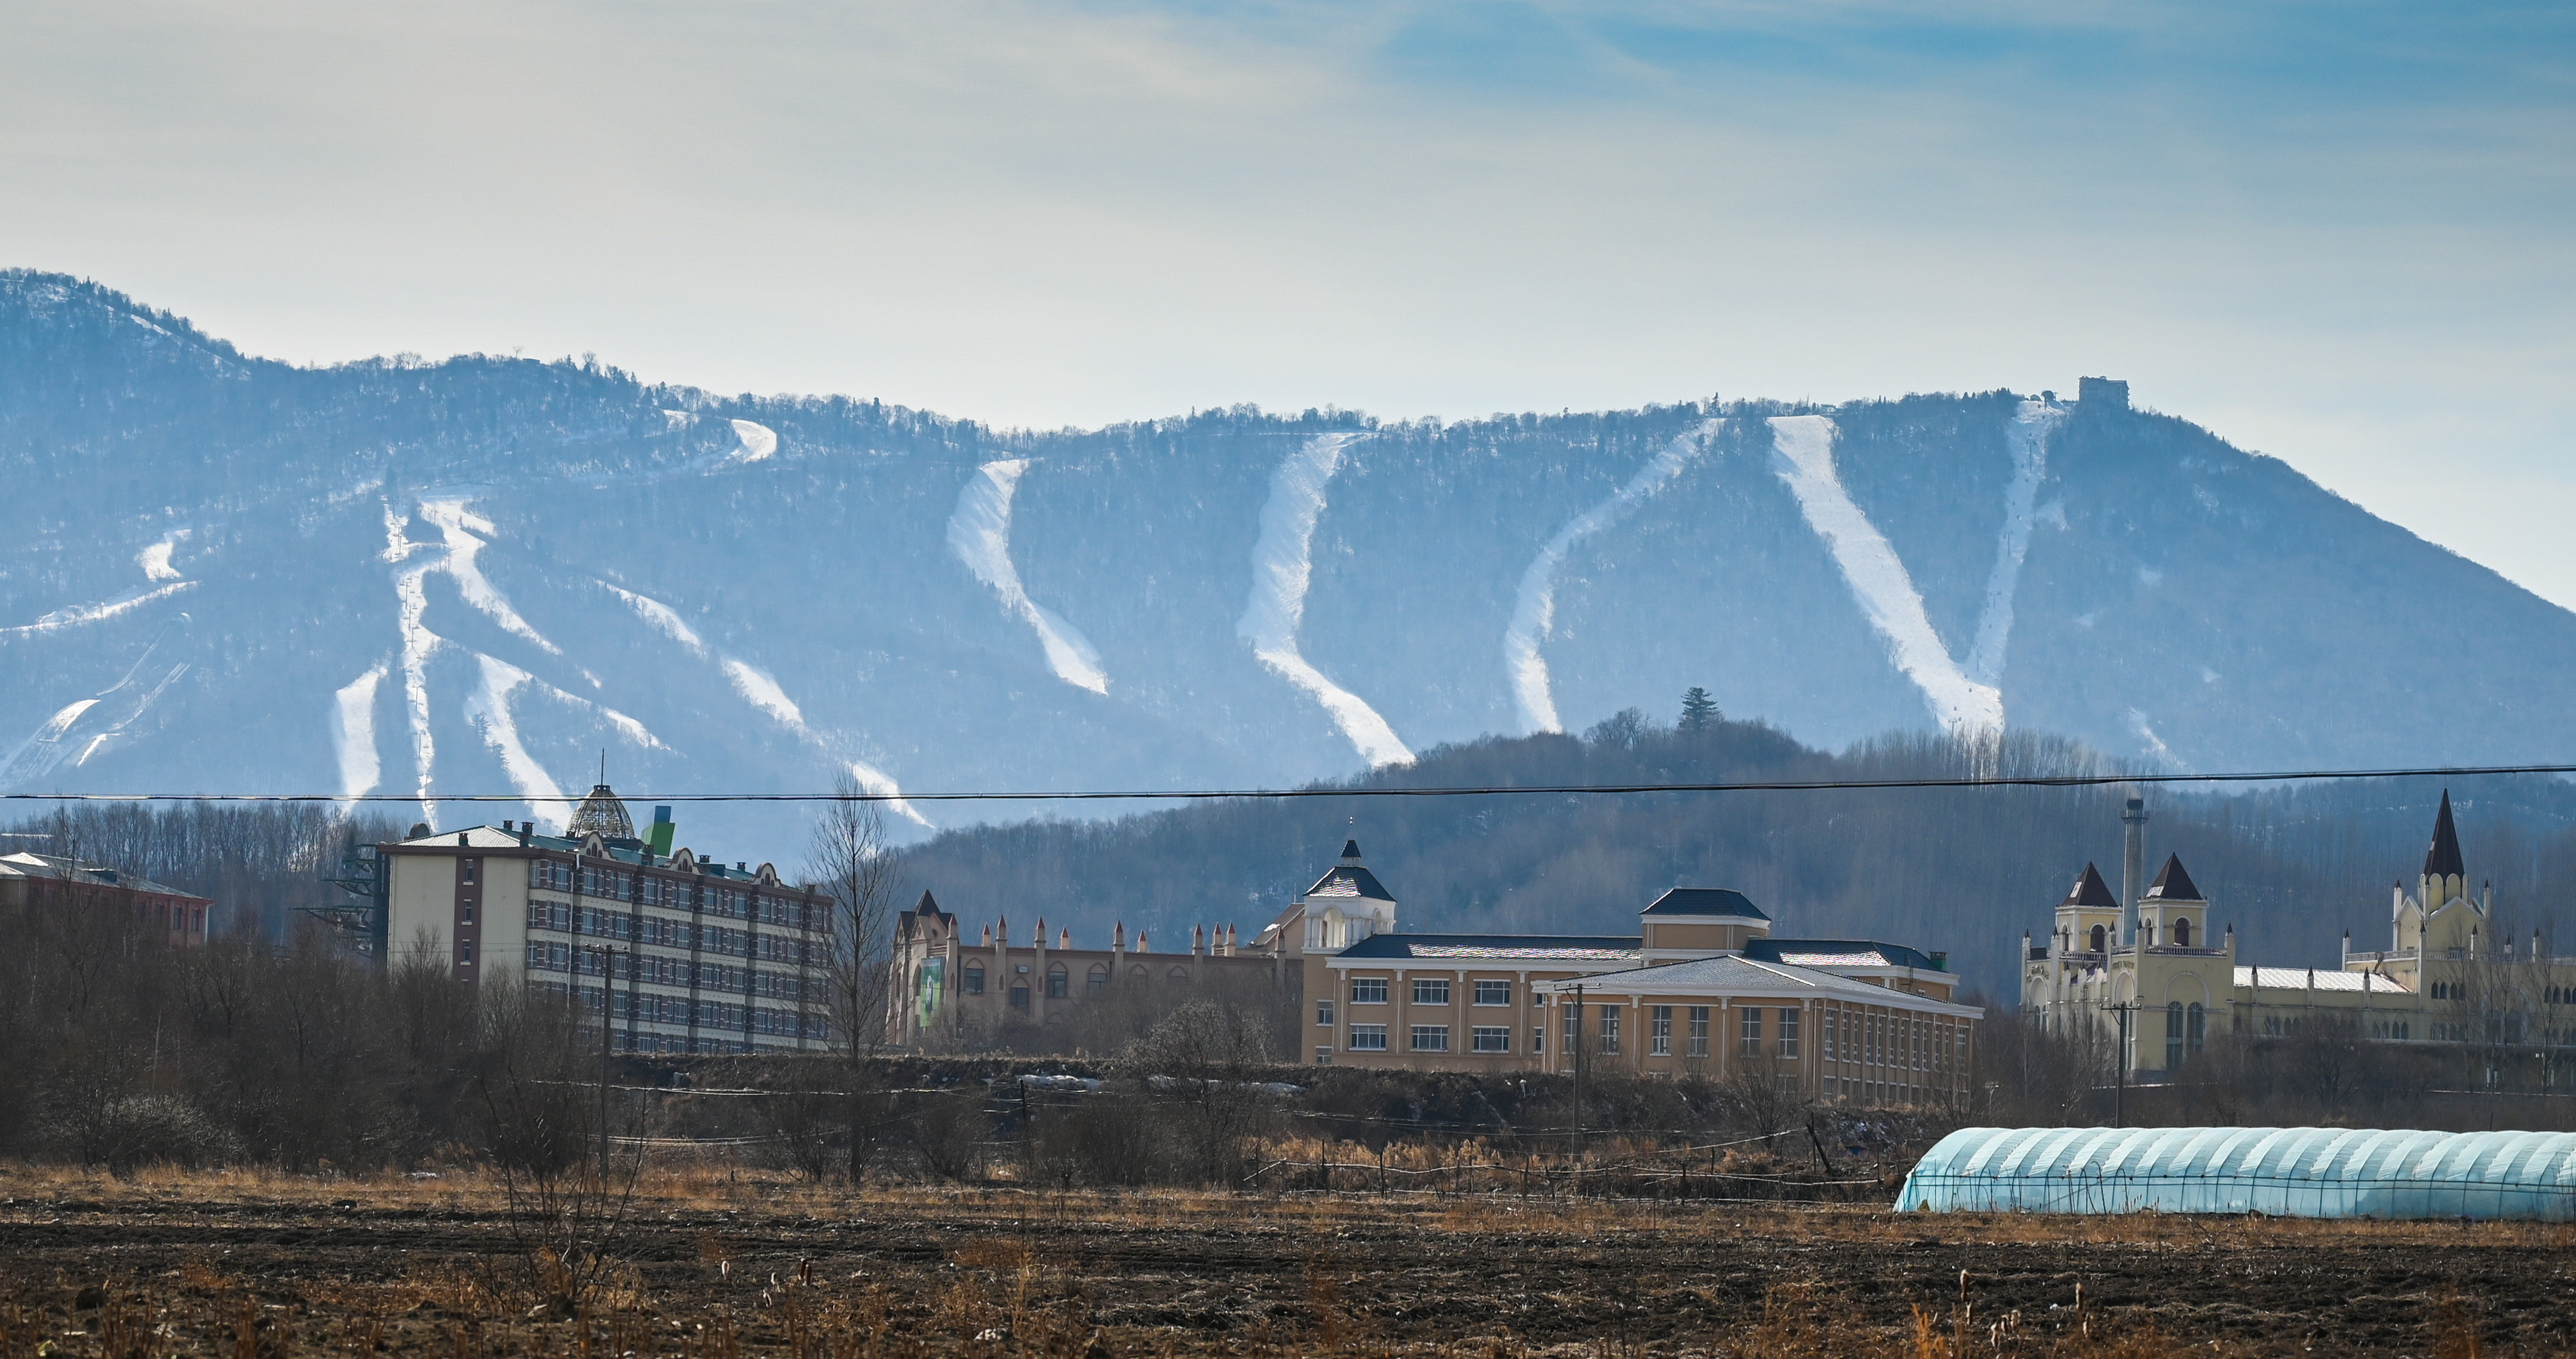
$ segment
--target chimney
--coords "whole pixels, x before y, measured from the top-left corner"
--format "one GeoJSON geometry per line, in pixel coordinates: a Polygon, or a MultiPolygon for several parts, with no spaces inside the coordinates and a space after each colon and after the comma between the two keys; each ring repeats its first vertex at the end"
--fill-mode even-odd
{"type": "Polygon", "coordinates": [[[2122,941],[2124,945],[2134,944],[2138,935],[2139,919],[2137,903],[2142,890],[2144,851],[2144,827],[2149,819],[2143,798],[2133,796],[2126,800],[2123,816],[2124,838],[2122,905],[2122,941]]]}

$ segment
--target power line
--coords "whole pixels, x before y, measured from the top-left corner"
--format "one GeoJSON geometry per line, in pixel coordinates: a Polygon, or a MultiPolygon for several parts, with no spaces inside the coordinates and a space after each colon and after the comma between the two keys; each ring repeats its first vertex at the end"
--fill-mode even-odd
{"type": "MultiPolygon", "coordinates": [[[[620,793],[621,801],[659,803],[971,802],[1074,801],[1174,801],[1678,794],[1916,789],[2079,788],[2135,784],[2222,784],[2410,778],[2576,774],[2576,763],[2230,772],[2041,774],[1895,778],[1546,785],[1479,785],[1339,787],[1314,786],[1286,789],[1214,789],[937,792],[620,793]]],[[[394,804],[433,802],[527,804],[581,802],[588,794],[415,794],[55,793],[0,792],[0,802],[169,802],[394,804]]]]}

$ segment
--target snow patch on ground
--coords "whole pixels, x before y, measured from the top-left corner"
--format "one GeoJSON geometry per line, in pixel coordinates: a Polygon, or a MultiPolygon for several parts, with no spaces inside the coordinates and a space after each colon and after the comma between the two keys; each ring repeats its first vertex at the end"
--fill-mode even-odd
{"type": "Polygon", "coordinates": [[[2064,411],[2043,401],[2024,399],[2005,433],[2015,467],[2006,491],[2005,516],[1965,674],[1972,682],[1999,690],[2007,646],[2014,619],[2014,599],[2035,518],[2034,499],[2045,472],[2047,441],[2065,417],[2064,411]]]}
{"type": "Polygon", "coordinates": [[[740,442],[740,447],[731,460],[737,463],[756,463],[774,456],[778,446],[778,437],[773,430],[749,420],[733,419],[730,423],[740,442]]]}
{"type": "Polygon", "coordinates": [[[1314,697],[1371,767],[1412,763],[1413,756],[1382,717],[1359,698],[1335,684],[1303,658],[1296,639],[1311,575],[1311,540],[1324,505],[1326,489],[1348,446],[1362,436],[1354,432],[1316,435],[1285,459],[1273,474],[1252,554],[1253,582],[1245,611],[1235,628],[1262,663],[1314,697]]]}
{"type": "Polygon", "coordinates": [[[1560,720],[1552,698],[1548,668],[1541,650],[1553,627],[1555,572],[1575,543],[1609,526],[1674,480],[1725,422],[1711,418],[1676,438],[1615,493],[1565,525],[1545,543],[1523,574],[1503,643],[1504,660],[1524,734],[1562,732],[1560,720]]]}
{"type": "Polygon", "coordinates": [[[179,542],[189,536],[190,529],[177,529],[159,541],[144,548],[137,556],[137,562],[150,581],[176,581],[181,579],[181,574],[172,564],[172,557],[179,542]]]}
{"type": "Polygon", "coordinates": [[[381,780],[381,760],[376,746],[374,708],[377,692],[390,667],[381,661],[336,692],[330,723],[340,779],[341,796],[354,798],[371,793],[381,780]]]}
{"type": "Polygon", "coordinates": [[[2125,714],[2131,729],[2140,739],[2143,752],[2170,770],[2188,773],[2192,768],[2177,756],[2153,729],[2148,715],[2138,708],[2130,707],[2125,714]]]}
{"type": "Polygon", "coordinates": [[[1037,633],[1051,671],[1070,685],[1105,695],[1109,683],[1098,652],[1079,630],[1029,597],[1009,553],[1012,509],[1016,486],[1030,464],[1024,459],[984,463],[962,489],[947,527],[947,543],[962,563],[983,583],[999,595],[1005,609],[1019,616],[1037,633]]]}
{"type": "Polygon", "coordinates": [[[58,764],[63,752],[61,741],[78,720],[101,701],[95,697],[74,701],[58,711],[14,747],[5,761],[0,761],[0,789],[14,788],[27,779],[40,776],[58,764]]]}
{"type": "Polygon", "coordinates": [[[1824,540],[1866,617],[1887,643],[1894,663],[1921,691],[1934,718],[1946,730],[1963,738],[1999,734],[2004,724],[2000,691],[1970,679],[1951,658],[1928,619],[1921,597],[1893,548],[1861,511],[1840,482],[1831,451],[1835,428],[1827,416],[1771,417],[1774,434],[1774,471],[1790,488],[1811,528],[1824,540]]]}
{"type": "Polygon", "coordinates": [[[561,834],[569,812],[560,786],[526,749],[518,733],[510,705],[511,694],[532,679],[528,673],[488,655],[477,653],[481,683],[463,702],[464,719],[476,728],[500,759],[514,790],[526,799],[534,818],[543,824],[548,834],[561,834]]]}
{"type": "Polygon", "coordinates": [[[154,588],[141,587],[104,602],[59,608],[42,615],[33,623],[0,629],[0,635],[29,635],[100,622],[126,613],[163,598],[196,587],[200,582],[182,581],[154,588]]]}

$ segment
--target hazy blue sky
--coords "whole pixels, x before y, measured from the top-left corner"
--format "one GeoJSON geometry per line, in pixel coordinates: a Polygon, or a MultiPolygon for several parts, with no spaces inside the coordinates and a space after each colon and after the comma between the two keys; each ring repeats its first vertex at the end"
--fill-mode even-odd
{"type": "Polygon", "coordinates": [[[2553,5],[1594,3],[758,3],[15,3],[0,20],[0,261],[92,275],[267,355],[318,362],[396,351],[592,352],[648,376],[727,390],[851,392],[1014,425],[1088,424],[1223,403],[1338,404],[1394,416],[1632,405],[1714,394],[1829,399],[1933,390],[2069,388],[2085,372],[2128,377],[2139,403],[2195,419],[2565,604],[2576,605],[2576,343],[2576,6],[2553,5]]]}

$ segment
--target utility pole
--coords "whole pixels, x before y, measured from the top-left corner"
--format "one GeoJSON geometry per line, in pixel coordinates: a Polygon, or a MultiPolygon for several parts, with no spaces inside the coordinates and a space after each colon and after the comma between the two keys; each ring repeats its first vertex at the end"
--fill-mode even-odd
{"type": "Polygon", "coordinates": [[[2118,1019],[2118,1045],[2115,1054],[2115,1096],[2114,1127],[2124,1127],[2124,1111],[2126,1072],[2129,1048],[2131,1016],[2135,1006],[2119,1003],[2115,1008],[2118,1019]]]}

